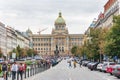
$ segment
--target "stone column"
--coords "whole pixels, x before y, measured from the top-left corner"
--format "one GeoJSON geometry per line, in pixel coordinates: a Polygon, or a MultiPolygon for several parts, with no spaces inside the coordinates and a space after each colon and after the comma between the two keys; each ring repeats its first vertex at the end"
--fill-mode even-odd
{"type": "Polygon", "coordinates": [[[54,40],[52,36],[51,39],[51,54],[53,54],[54,45],[53,40],[54,40]]]}

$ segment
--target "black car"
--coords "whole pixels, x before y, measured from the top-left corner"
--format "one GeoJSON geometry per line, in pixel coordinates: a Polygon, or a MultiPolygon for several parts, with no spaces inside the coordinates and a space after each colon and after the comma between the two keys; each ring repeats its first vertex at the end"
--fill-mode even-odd
{"type": "Polygon", "coordinates": [[[92,70],[97,70],[97,66],[99,63],[100,62],[95,62],[91,64],[89,69],[92,70]]]}

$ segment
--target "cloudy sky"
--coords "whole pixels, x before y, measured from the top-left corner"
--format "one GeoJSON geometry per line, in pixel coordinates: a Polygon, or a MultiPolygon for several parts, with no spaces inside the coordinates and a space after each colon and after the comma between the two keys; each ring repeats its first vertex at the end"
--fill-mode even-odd
{"type": "Polygon", "coordinates": [[[65,19],[67,26],[69,30],[69,33],[73,34],[74,33],[84,33],[85,31],[88,27],[94,18],[97,18],[99,13],[102,12],[103,12],[103,8],[104,4],[109,0],[0,0],[0,22],[1,22],[12,27],[21,31],[25,31],[29,28],[31,29],[33,33],[37,33],[38,30],[41,29],[47,28],[48,29],[41,33],[47,33],[47,34],[51,33],[52,29],[53,27],[54,29],[54,22],[58,16],[59,11],[61,11],[64,19],[65,19]]]}

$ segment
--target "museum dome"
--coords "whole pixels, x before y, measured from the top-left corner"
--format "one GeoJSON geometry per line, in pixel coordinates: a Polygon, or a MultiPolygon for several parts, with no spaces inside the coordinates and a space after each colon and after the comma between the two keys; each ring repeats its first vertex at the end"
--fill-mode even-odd
{"type": "Polygon", "coordinates": [[[62,14],[63,13],[59,12],[59,16],[58,17],[55,21],[55,25],[64,24],[65,24],[65,20],[63,19],[62,14]]]}

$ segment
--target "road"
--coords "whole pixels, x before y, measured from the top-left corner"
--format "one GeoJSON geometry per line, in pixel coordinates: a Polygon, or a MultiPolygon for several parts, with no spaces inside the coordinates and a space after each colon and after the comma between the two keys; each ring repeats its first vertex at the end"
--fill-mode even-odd
{"type": "Polygon", "coordinates": [[[54,67],[53,67],[48,70],[34,76],[34,77],[27,79],[25,80],[120,80],[115,77],[110,75],[111,74],[105,73],[104,73],[96,71],[91,71],[85,67],[80,68],[78,64],[76,68],[70,67],[72,68],[68,67],[68,65],[67,60],[62,60],[59,64],[54,67]]]}

